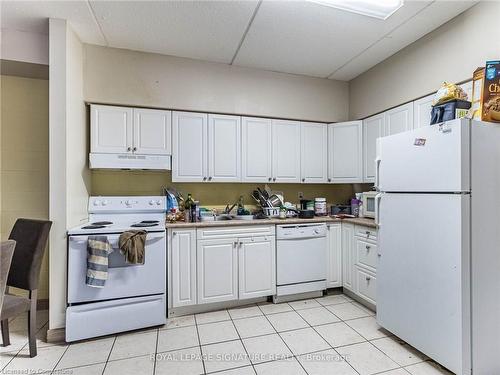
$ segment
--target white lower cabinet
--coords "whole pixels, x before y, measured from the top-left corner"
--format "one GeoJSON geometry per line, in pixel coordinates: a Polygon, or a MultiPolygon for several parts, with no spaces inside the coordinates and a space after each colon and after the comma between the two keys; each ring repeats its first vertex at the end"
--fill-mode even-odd
{"type": "Polygon", "coordinates": [[[376,278],[375,274],[361,267],[356,267],[354,271],[356,276],[356,293],[358,296],[375,305],[376,303],[376,278]]]}
{"type": "Polygon", "coordinates": [[[171,295],[171,302],[173,307],[193,305],[197,303],[196,280],[196,231],[192,229],[169,230],[169,252],[170,286],[169,291],[171,295]]]}
{"type": "Polygon", "coordinates": [[[344,229],[347,224],[343,224],[343,248],[345,256],[349,256],[348,261],[344,258],[344,280],[347,274],[351,279],[348,285],[344,282],[344,286],[361,299],[371,304],[376,305],[376,272],[378,260],[377,239],[377,229],[369,227],[357,225],[344,229]]]}
{"type": "Polygon", "coordinates": [[[237,241],[233,239],[214,239],[212,240],[201,240],[197,241],[197,276],[198,304],[210,303],[228,301],[238,299],[238,260],[237,241]]]}
{"type": "Polygon", "coordinates": [[[327,288],[342,287],[342,223],[334,223],[332,224],[327,224],[327,242],[328,246],[327,253],[327,288]]]}
{"type": "Polygon", "coordinates": [[[276,293],[276,261],[275,236],[264,237],[252,237],[239,239],[238,244],[238,256],[239,266],[238,270],[239,284],[239,299],[245,299],[273,295],[276,293]]]}
{"type": "Polygon", "coordinates": [[[342,285],[344,288],[354,292],[354,278],[353,274],[354,268],[354,236],[355,234],[354,225],[349,223],[342,223],[342,285]]]}

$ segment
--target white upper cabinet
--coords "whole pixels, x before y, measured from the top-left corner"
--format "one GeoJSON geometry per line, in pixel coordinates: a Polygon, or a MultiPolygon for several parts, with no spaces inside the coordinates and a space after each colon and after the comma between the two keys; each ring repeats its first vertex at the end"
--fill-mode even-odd
{"type": "Polygon", "coordinates": [[[173,122],[172,131],[173,136],[172,149],[172,181],[177,182],[201,182],[208,180],[208,153],[207,149],[208,145],[208,114],[185,112],[173,112],[172,117],[173,122]]]}
{"type": "Polygon", "coordinates": [[[300,161],[301,157],[300,126],[300,122],[284,120],[272,120],[272,176],[273,182],[288,183],[300,183],[300,161]]]}
{"type": "Polygon", "coordinates": [[[413,102],[414,106],[414,128],[419,128],[424,127],[430,125],[431,117],[432,104],[435,94],[432,94],[417,100],[413,102]]]}
{"type": "Polygon", "coordinates": [[[99,105],[91,105],[91,153],[123,153],[132,152],[133,144],[133,131],[132,127],[133,119],[133,108],[99,105]]]}
{"type": "Polygon", "coordinates": [[[361,182],[363,178],[362,169],[362,121],[349,121],[351,122],[337,123],[328,125],[328,181],[336,183],[354,183],[361,182]]]}
{"type": "Polygon", "coordinates": [[[322,123],[301,123],[301,132],[300,136],[301,144],[301,161],[300,165],[301,177],[301,182],[306,183],[327,183],[327,168],[328,152],[327,125],[322,123]]]}
{"type": "Polygon", "coordinates": [[[385,112],[384,136],[396,134],[413,129],[413,102],[411,102],[392,109],[385,112]]]}
{"type": "Polygon", "coordinates": [[[245,182],[259,182],[263,183],[272,181],[272,125],[270,119],[261,118],[241,117],[242,127],[242,181],[245,182]]]}
{"type": "Polygon", "coordinates": [[[238,116],[218,115],[208,114],[208,181],[215,182],[241,182],[241,118],[238,116]]]}
{"type": "Polygon", "coordinates": [[[385,113],[382,113],[363,120],[363,155],[364,171],[363,182],[374,182],[375,178],[375,169],[376,147],[376,139],[384,135],[383,134],[385,113]]]}
{"type": "Polygon", "coordinates": [[[140,154],[171,155],[171,134],[172,130],[171,121],[171,112],[169,111],[146,109],[138,109],[133,110],[134,114],[133,133],[133,152],[140,154]]]}

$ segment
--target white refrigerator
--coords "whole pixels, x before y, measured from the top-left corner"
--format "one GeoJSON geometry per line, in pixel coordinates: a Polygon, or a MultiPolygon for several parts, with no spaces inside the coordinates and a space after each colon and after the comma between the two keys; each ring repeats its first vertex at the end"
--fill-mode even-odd
{"type": "Polygon", "coordinates": [[[460,119],[378,139],[376,167],[377,210],[379,262],[377,272],[377,319],[380,325],[456,374],[491,375],[500,374],[500,125],[460,119]]]}

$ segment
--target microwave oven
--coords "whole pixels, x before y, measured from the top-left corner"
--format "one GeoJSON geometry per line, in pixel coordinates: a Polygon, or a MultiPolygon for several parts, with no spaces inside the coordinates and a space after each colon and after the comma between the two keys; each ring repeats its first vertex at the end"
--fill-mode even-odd
{"type": "Polygon", "coordinates": [[[375,200],[377,193],[376,191],[371,191],[367,192],[363,192],[361,196],[362,204],[362,217],[375,218],[376,203],[375,200]]]}

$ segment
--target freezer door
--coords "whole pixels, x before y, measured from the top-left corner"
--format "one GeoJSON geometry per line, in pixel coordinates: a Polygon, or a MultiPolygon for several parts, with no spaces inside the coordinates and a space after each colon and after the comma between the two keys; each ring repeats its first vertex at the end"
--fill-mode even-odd
{"type": "Polygon", "coordinates": [[[433,125],[378,139],[377,152],[376,184],[379,191],[388,192],[465,192],[470,190],[469,183],[469,173],[470,121],[463,119],[446,122],[442,125],[433,125]]]}
{"type": "Polygon", "coordinates": [[[421,194],[383,193],[380,200],[378,244],[379,260],[377,271],[377,319],[380,325],[455,373],[462,375],[470,373],[470,271],[469,228],[470,196],[466,194],[421,194]]]}

